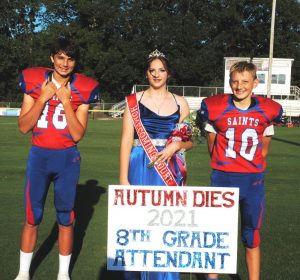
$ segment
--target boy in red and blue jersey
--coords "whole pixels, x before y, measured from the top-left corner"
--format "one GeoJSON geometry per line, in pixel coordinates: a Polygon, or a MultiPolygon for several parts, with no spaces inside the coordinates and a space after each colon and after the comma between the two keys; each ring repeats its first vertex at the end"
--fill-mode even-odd
{"type": "Polygon", "coordinates": [[[26,69],[21,73],[20,86],[24,93],[22,106],[19,118],[19,129],[24,134],[32,131],[32,146],[28,157],[25,188],[24,192],[25,212],[25,221],[21,237],[20,262],[19,273],[16,280],[30,279],[29,270],[33,253],[37,240],[38,226],[42,219],[44,206],[49,186],[52,181],[54,185],[54,201],[59,231],[58,241],[59,251],[59,267],[58,280],[69,279],[69,267],[73,243],[73,226],[74,214],[73,210],[77,183],[79,179],[81,155],[77,149],[77,144],[84,136],[87,125],[89,104],[98,101],[99,85],[97,81],[80,74],[74,73],[79,54],[78,48],[72,38],[60,37],[51,47],[50,58],[53,64],[53,69],[39,67],[26,69]]]}
{"type": "MultiPolygon", "coordinates": [[[[197,117],[200,122],[206,122],[205,129],[207,133],[208,148],[211,158],[212,173],[211,178],[211,185],[215,187],[238,187],[240,195],[241,226],[242,240],[246,249],[246,261],[248,272],[248,280],[258,280],[260,273],[260,229],[262,225],[264,210],[264,174],[266,166],[266,157],[268,153],[271,141],[271,137],[274,133],[273,124],[281,123],[282,109],[280,104],[268,98],[253,95],[252,91],[259,84],[256,75],[256,65],[243,61],[233,64],[230,70],[230,84],[233,94],[223,94],[210,97],[203,100],[197,117]]],[[[218,274],[209,274],[208,279],[218,279],[218,274]]]]}

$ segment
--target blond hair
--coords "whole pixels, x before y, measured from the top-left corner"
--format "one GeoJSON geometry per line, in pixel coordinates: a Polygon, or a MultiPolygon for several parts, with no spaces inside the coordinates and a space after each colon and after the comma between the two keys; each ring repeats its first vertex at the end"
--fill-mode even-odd
{"type": "Polygon", "coordinates": [[[232,75],[232,74],[236,72],[241,73],[246,71],[250,73],[253,77],[253,79],[257,79],[257,75],[256,74],[257,68],[253,63],[245,61],[241,61],[234,63],[230,68],[230,79],[232,75]]]}

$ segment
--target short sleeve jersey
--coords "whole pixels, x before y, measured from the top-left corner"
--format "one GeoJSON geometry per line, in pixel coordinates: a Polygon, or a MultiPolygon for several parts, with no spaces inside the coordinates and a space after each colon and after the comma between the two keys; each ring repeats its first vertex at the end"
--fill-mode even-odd
{"type": "MultiPolygon", "coordinates": [[[[63,106],[55,95],[46,104],[42,113],[38,121],[32,131],[32,144],[39,147],[50,149],[62,149],[74,146],[76,144],[73,140],[68,129],[63,106]]],[[[71,83],[71,103],[74,113],[80,105],[93,103],[98,101],[99,95],[99,85],[97,81],[80,74],[72,74],[70,81],[71,83]]],[[[35,68],[28,68],[22,71],[20,79],[20,86],[23,92],[31,96],[36,101],[40,95],[42,83],[47,80],[52,76],[53,70],[46,68],[37,67],[35,68]]]]}
{"type": "Polygon", "coordinates": [[[201,117],[212,125],[217,133],[215,143],[212,154],[211,164],[212,168],[226,172],[239,172],[252,173],[263,172],[266,166],[266,162],[262,155],[262,144],[263,134],[266,128],[271,125],[280,123],[282,114],[282,108],[280,104],[268,98],[252,95],[254,105],[246,110],[240,110],[233,105],[232,99],[232,95],[228,94],[223,94],[206,98],[202,101],[200,111],[201,117]]]}

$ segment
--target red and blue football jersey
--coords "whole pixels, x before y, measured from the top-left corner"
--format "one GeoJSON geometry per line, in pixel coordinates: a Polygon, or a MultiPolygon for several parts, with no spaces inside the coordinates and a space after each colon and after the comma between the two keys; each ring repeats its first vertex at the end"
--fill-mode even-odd
{"type": "MultiPolygon", "coordinates": [[[[63,149],[76,145],[71,136],[68,129],[63,106],[55,95],[46,104],[44,109],[38,121],[34,127],[32,133],[32,144],[41,148],[54,149],[63,149]]],[[[90,104],[98,101],[99,95],[99,86],[98,82],[81,74],[71,74],[71,104],[74,111],[76,112],[77,108],[82,104],[90,104]]],[[[20,86],[23,92],[30,95],[35,100],[37,100],[41,93],[41,89],[42,83],[52,77],[53,69],[38,67],[34,68],[28,68],[23,71],[20,78],[20,86]]]]}
{"type": "Polygon", "coordinates": [[[265,171],[266,163],[262,155],[262,140],[264,131],[269,125],[280,123],[282,114],[282,108],[280,104],[268,98],[252,95],[254,105],[246,110],[239,109],[234,106],[232,100],[232,95],[228,94],[223,94],[206,98],[202,101],[200,111],[201,117],[212,125],[217,133],[212,154],[211,164],[212,168],[226,172],[242,172],[255,173],[265,171]]]}

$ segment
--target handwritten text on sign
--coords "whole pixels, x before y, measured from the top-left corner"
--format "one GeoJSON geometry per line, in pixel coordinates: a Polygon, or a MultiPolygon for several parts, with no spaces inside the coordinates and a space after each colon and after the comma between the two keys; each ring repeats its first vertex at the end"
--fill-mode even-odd
{"type": "Polygon", "coordinates": [[[237,245],[238,203],[238,188],[190,187],[142,186],[126,186],[110,185],[109,189],[108,228],[107,267],[111,270],[156,271],[203,272],[230,273],[236,273],[237,245]]]}

